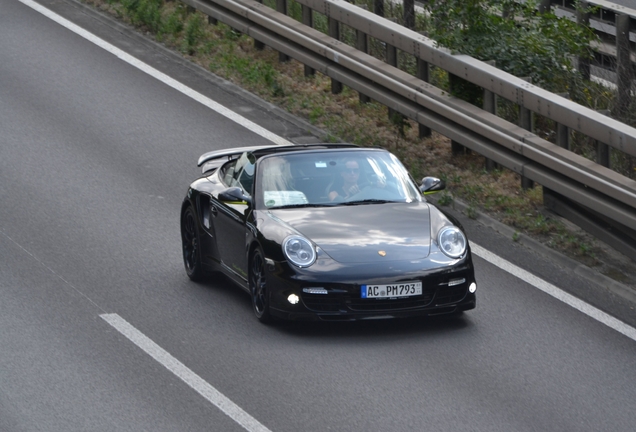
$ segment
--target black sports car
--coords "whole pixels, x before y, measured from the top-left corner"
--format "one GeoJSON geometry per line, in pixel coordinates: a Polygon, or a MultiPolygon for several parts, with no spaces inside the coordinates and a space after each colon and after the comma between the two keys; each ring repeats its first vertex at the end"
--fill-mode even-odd
{"type": "Polygon", "coordinates": [[[293,319],[350,320],[454,313],[475,308],[476,283],[469,244],[460,223],[424,199],[424,194],[442,190],[445,182],[427,176],[418,187],[400,161],[384,149],[358,147],[350,144],[317,144],[312,145],[247,147],[208,152],[198,159],[204,174],[190,185],[181,210],[181,233],[186,274],[194,281],[203,280],[209,273],[222,272],[251,295],[255,316],[264,323],[274,318],[293,319]]]}

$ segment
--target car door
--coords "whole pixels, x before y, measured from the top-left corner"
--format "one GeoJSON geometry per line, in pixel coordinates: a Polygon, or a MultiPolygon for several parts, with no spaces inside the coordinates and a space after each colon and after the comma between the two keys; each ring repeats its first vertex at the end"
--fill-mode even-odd
{"type": "MultiPolygon", "coordinates": [[[[251,206],[245,201],[225,201],[219,200],[218,195],[212,204],[214,208],[212,210],[214,226],[217,239],[217,244],[222,264],[231,274],[238,276],[241,280],[246,281],[248,276],[247,271],[247,244],[246,240],[248,233],[246,225],[247,218],[252,210],[251,206]]],[[[252,196],[255,166],[255,157],[247,151],[237,161],[233,169],[227,169],[221,180],[226,187],[240,187],[244,195],[252,196]]]]}

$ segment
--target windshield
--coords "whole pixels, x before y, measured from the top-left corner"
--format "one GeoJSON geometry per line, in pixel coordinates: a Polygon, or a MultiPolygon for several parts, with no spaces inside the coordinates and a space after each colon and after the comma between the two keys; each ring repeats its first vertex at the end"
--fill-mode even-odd
{"type": "Polygon", "coordinates": [[[301,152],[267,156],[263,157],[258,163],[256,198],[259,208],[285,208],[319,206],[370,204],[390,202],[409,202],[422,200],[419,190],[412,181],[407,171],[396,157],[387,151],[362,149],[342,151],[301,152]]]}

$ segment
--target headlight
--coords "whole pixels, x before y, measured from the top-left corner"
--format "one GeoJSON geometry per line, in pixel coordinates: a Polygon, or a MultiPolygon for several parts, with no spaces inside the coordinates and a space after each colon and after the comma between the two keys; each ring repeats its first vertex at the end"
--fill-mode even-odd
{"type": "Polygon", "coordinates": [[[312,244],[306,239],[300,236],[289,236],[284,241],[282,245],[283,251],[287,259],[294,264],[300,267],[309,267],[316,261],[316,253],[312,244]]]}
{"type": "Polygon", "coordinates": [[[448,226],[441,229],[438,235],[438,242],[440,248],[444,254],[452,258],[458,258],[463,255],[466,250],[467,244],[466,238],[460,229],[454,226],[448,226]]]}

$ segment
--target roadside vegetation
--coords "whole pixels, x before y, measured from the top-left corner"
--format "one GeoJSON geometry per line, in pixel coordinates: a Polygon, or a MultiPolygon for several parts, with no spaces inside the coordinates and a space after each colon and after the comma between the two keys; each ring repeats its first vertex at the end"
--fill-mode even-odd
{"type": "MultiPolygon", "coordinates": [[[[399,116],[389,117],[386,107],[373,102],[361,103],[358,93],[345,87],[341,94],[331,94],[331,80],[321,74],[305,77],[303,65],[295,61],[280,63],[278,53],[270,48],[256,50],[253,40],[221,23],[209,24],[206,16],[177,1],[151,0],[81,0],[134,26],[197,64],[326,131],[325,141],[343,141],[386,148],[397,154],[417,179],[429,174],[444,179],[448,189],[437,196],[438,204],[452,206],[457,198],[468,204],[467,216],[475,218],[480,211],[486,213],[517,230],[511,241],[517,241],[521,232],[592,266],[601,264],[596,255],[602,252],[593,239],[580,231],[572,229],[543,209],[541,186],[523,191],[519,176],[507,170],[486,171],[483,157],[473,154],[451,155],[449,139],[434,133],[431,137],[419,138],[418,125],[399,116]]],[[[448,77],[434,69],[431,75],[437,86],[448,85],[448,77]]],[[[326,17],[314,13],[315,27],[326,31],[326,17]]],[[[289,14],[300,20],[300,6],[291,0],[289,14]]],[[[400,17],[401,8],[388,4],[385,14],[400,17]]],[[[418,16],[417,25],[431,31],[431,23],[418,16]]],[[[383,56],[383,46],[371,45],[373,55],[383,56]]],[[[446,35],[445,43],[451,44],[453,39],[463,37],[460,33],[446,35]]],[[[354,38],[350,29],[342,28],[343,38],[354,38]]],[[[402,62],[399,67],[407,68],[415,66],[402,62]]],[[[440,4],[443,0],[434,0],[433,4],[440,4]]]]}
{"type": "MultiPolygon", "coordinates": [[[[578,59],[593,61],[592,43],[599,41],[598,36],[589,28],[578,25],[575,21],[557,15],[552,11],[537,14],[538,0],[528,0],[522,3],[515,0],[428,0],[428,8],[431,12],[431,18],[423,24],[429,36],[440,45],[459,53],[466,54],[483,61],[493,61],[498,68],[556,94],[560,94],[583,106],[605,113],[632,125],[636,125],[636,107],[632,107],[625,112],[620,112],[617,102],[617,91],[599,83],[585,79],[577,68],[578,59]]],[[[596,142],[573,131],[570,135],[570,150],[593,161],[596,157],[596,142]]],[[[631,178],[636,178],[636,159],[620,152],[612,152],[611,169],[631,178]]],[[[460,83],[450,90],[456,95],[477,105],[482,106],[482,89],[467,82],[460,83]]],[[[556,125],[550,120],[535,114],[534,119],[534,132],[543,138],[554,143],[556,139],[556,125]]],[[[518,111],[513,103],[498,101],[498,115],[512,122],[517,122],[518,111]]],[[[594,8],[575,1],[571,3],[580,13],[594,13],[594,8]]]]}

